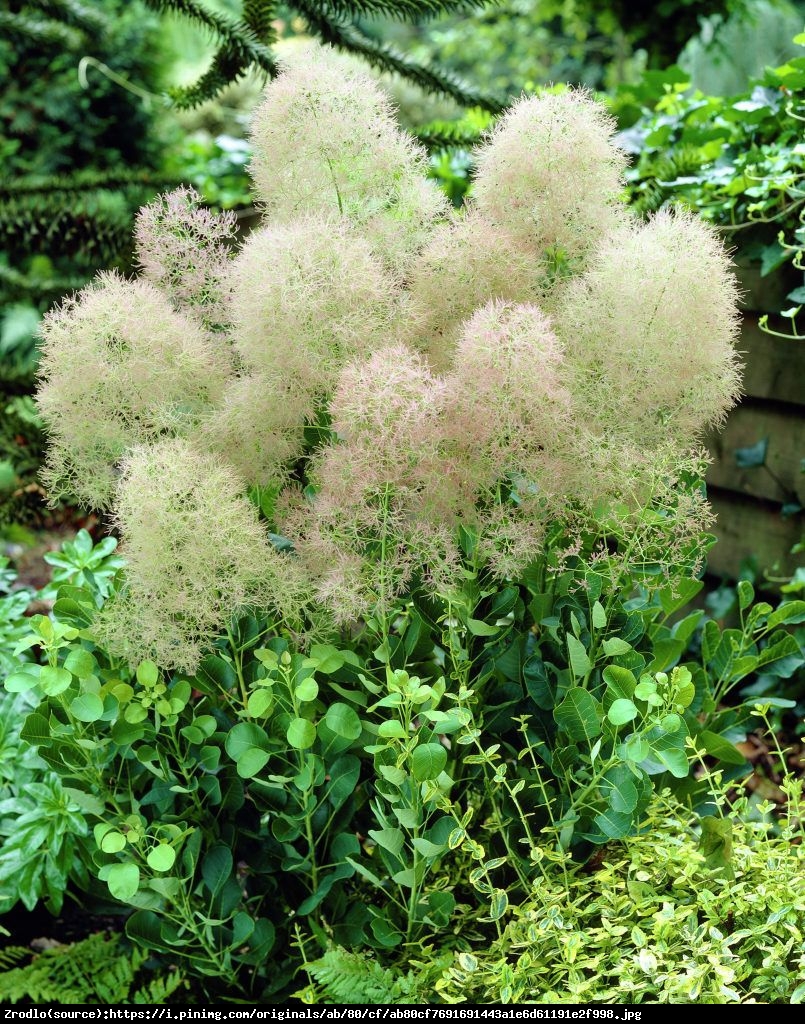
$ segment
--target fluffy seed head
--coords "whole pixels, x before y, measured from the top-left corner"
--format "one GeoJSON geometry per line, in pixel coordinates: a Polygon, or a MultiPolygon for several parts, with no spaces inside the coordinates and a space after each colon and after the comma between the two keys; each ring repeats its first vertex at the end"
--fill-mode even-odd
{"type": "Polygon", "coordinates": [[[561,272],[577,272],[599,238],[627,215],[619,199],[626,156],[613,145],[614,122],[583,89],[556,94],[522,98],[500,118],[488,141],[478,152],[474,199],[479,211],[540,260],[548,254],[561,272]]]}
{"type": "Polygon", "coordinates": [[[285,480],[292,465],[303,454],[305,421],[310,410],[308,396],[278,379],[256,374],[233,378],[227,386],[220,404],[201,426],[197,440],[200,447],[217,454],[237,472],[245,485],[278,486],[285,480]]]}
{"type": "Polygon", "coordinates": [[[352,357],[370,352],[388,340],[397,310],[397,289],[368,246],[345,221],[308,216],[287,224],[277,223],[251,233],[233,264],[230,277],[232,314],[236,346],[246,366],[265,376],[277,377],[314,399],[328,393],[340,368],[352,357]]]}
{"type": "Polygon", "coordinates": [[[317,486],[317,498],[310,508],[299,508],[290,529],[299,538],[297,547],[317,585],[318,598],[332,607],[335,617],[344,622],[388,604],[402,588],[422,559],[423,537],[436,534],[422,528],[422,518],[427,512],[426,485],[435,463],[439,441],[438,421],[444,407],[445,383],[433,377],[421,357],[400,345],[375,353],[365,362],[354,361],[343,369],[329,410],[340,439],[317,454],[310,469],[317,486]],[[379,571],[377,561],[379,551],[384,553],[383,567],[379,571]]]}
{"type": "Polygon", "coordinates": [[[181,187],[159,197],[139,211],[135,227],[136,254],[145,277],[168,295],[177,309],[196,314],[205,326],[215,328],[227,324],[227,313],[222,279],[225,273],[237,227],[236,217],[232,212],[216,213],[201,207],[201,197],[193,188],[181,187]]]}
{"type": "Polygon", "coordinates": [[[175,311],[167,299],[148,281],[131,281],[108,272],[46,315],[43,323],[38,406],[50,436],[50,450],[43,477],[54,499],[62,494],[72,495],[89,507],[105,508],[111,499],[117,474],[116,463],[130,446],[168,436],[181,436],[191,432],[222,394],[227,370],[198,322],[175,311]]]}
{"type": "Polygon", "coordinates": [[[222,632],[235,612],[248,607],[275,608],[292,621],[297,618],[306,589],[294,558],[278,553],[271,545],[252,505],[241,494],[241,484],[231,470],[214,458],[198,453],[185,439],[174,439],[153,445],[134,447],[124,461],[115,515],[122,539],[121,550],[127,560],[127,586],[121,595],[105,606],[96,628],[99,642],[121,657],[138,660],[147,655],[163,667],[192,672],[217,633],[222,632]]]}
{"type": "Polygon", "coordinates": [[[423,150],[397,126],[389,100],[370,75],[327,48],[316,47],[291,57],[282,73],[268,85],[264,102],[256,111],[252,125],[253,159],[251,170],[256,193],[271,222],[293,220],[303,213],[343,217],[356,227],[386,264],[399,269],[421,245],[432,223],[446,211],[446,198],[427,178],[427,158],[423,150]]]}
{"type": "Polygon", "coordinates": [[[558,330],[577,373],[576,398],[587,417],[599,424],[601,430],[627,436],[643,445],[657,446],[673,438],[682,448],[693,444],[707,427],[720,422],[734,403],[740,387],[740,366],[734,346],[738,331],[737,288],[725,250],[712,229],[690,213],[662,211],[645,225],[622,227],[601,244],[584,276],[567,287],[557,314],[558,330]]]}
{"type": "Polygon", "coordinates": [[[445,371],[452,363],[457,343],[465,323],[477,309],[493,299],[535,304],[545,307],[548,296],[547,284],[548,270],[546,263],[527,251],[505,232],[471,208],[465,215],[460,215],[435,230],[429,242],[414,262],[409,278],[411,301],[406,313],[407,324],[406,339],[426,353],[434,367],[445,371]]]}
{"type": "Polygon", "coordinates": [[[555,335],[549,318],[537,306],[493,301],[478,310],[466,324],[456,352],[455,368],[448,378],[453,415],[461,417],[461,431],[469,446],[491,446],[491,456],[501,473],[523,470],[522,461],[529,452],[547,456],[559,446],[569,425],[570,402],[562,348],[555,335]]]}

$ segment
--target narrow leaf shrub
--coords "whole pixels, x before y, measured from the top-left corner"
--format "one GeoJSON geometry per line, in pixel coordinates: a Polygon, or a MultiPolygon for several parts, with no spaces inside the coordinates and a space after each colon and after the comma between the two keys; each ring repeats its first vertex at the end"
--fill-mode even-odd
{"type": "Polygon", "coordinates": [[[591,871],[577,872],[568,878],[556,870],[540,882],[491,949],[478,946],[456,954],[453,965],[435,985],[447,1002],[532,1004],[583,1003],[666,1003],[679,1004],[800,1003],[804,997],[801,921],[805,908],[805,880],[801,830],[776,836],[770,821],[740,820],[738,814],[699,819],[668,797],[652,802],[645,832],[605,851],[604,862],[591,871]]]}

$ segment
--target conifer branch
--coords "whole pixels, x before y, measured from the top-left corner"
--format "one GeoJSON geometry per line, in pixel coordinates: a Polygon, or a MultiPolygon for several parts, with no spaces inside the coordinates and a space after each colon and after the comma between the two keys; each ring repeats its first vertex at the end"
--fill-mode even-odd
{"type": "Polygon", "coordinates": [[[40,11],[48,17],[64,23],[70,24],[86,32],[103,32],[109,27],[109,19],[102,11],[79,0],[26,0],[26,6],[40,11]]]}
{"type": "Polygon", "coordinates": [[[504,107],[503,102],[497,98],[476,90],[451,73],[433,65],[422,65],[388,44],[376,40],[362,32],[358,26],[322,16],[320,4],[304,0],[296,0],[295,7],[304,15],[310,27],[323,41],[343,50],[358,54],[379,70],[396,73],[429,91],[449,96],[465,106],[477,106],[495,113],[500,112],[504,107]]]}
{"type": "Polygon", "coordinates": [[[13,13],[6,11],[0,11],[0,34],[20,38],[34,44],[72,49],[80,46],[84,38],[82,33],[71,26],[46,18],[39,18],[26,13],[13,13]]]}
{"type": "Polygon", "coordinates": [[[434,121],[414,129],[413,133],[417,138],[429,151],[454,147],[468,148],[476,145],[481,139],[486,129],[460,122],[434,121]]]}
{"type": "MultiPolygon", "coordinates": [[[[445,69],[416,61],[393,47],[366,34],[352,19],[356,17],[389,16],[408,21],[433,17],[440,14],[484,7],[490,0],[330,0],[294,0],[291,6],[305,18],[313,35],[338,48],[361,56],[381,71],[394,72],[430,91],[449,96],[466,106],[479,106],[497,114],[504,106],[499,98],[479,92],[445,69]]],[[[170,95],[177,106],[184,108],[196,106],[218,95],[229,84],[239,79],[252,67],[257,67],[273,78],[278,71],[271,47],[277,39],[273,24],[277,13],[275,0],[244,0],[242,19],[208,9],[200,0],[145,0],[148,6],[160,13],[170,11],[183,15],[213,33],[218,43],[218,49],[210,68],[191,86],[171,91],[170,95]]]]}
{"type": "Polygon", "coordinates": [[[413,21],[424,20],[442,15],[464,11],[476,10],[489,5],[489,0],[321,0],[316,6],[321,10],[323,15],[336,18],[390,16],[400,20],[413,21]]]}

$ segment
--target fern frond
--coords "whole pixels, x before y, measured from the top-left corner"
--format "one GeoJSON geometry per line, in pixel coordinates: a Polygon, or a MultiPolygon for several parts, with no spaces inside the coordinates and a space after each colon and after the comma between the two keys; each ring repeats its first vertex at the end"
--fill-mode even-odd
{"type": "Polygon", "coordinates": [[[406,1002],[416,1002],[416,982],[413,972],[404,975],[383,967],[363,954],[350,952],[340,947],[330,948],[319,960],[306,964],[306,970],[316,983],[322,987],[325,997],[330,1001],[337,1003],[378,1005],[406,1002]]]}
{"type": "Polygon", "coordinates": [[[27,947],[10,946],[0,950],[0,971],[5,971],[10,969],[30,955],[30,951],[27,947]]]}
{"type": "Polygon", "coordinates": [[[642,171],[639,180],[632,185],[633,200],[632,205],[634,210],[643,217],[657,211],[676,191],[675,182],[681,177],[698,173],[705,162],[697,146],[682,146],[674,152],[661,154],[651,161],[642,171]]]}
{"type": "Polygon", "coordinates": [[[162,974],[158,975],[147,983],[138,988],[129,998],[135,1004],[143,1004],[158,1005],[164,1003],[184,982],[184,977],[179,970],[174,969],[162,974]]]}
{"type": "Polygon", "coordinates": [[[464,106],[477,106],[496,114],[504,108],[503,102],[495,97],[479,92],[448,71],[432,65],[423,65],[389,45],[374,39],[365,34],[355,25],[342,21],[325,17],[321,11],[321,5],[310,0],[295,0],[294,6],[303,14],[313,32],[325,42],[348,52],[359,54],[369,63],[380,70],[394,72],[431,92],[452,97],[464,106]]]}
{"type": "MultiPolygon", "coordinates": [[[[131,995],[132,987],[147,957],[144,951],[124,947],[118,934],[110,937],[99,932],[75,944],[57,946],[33,957],[28,965],[0,971],[0,1003],[16,1003],[24,999],[37,1003],[97,1004],[106,1005],[133,1002],[160,1003],[183,982],[182,974],[174,971],[150,979],[131,995]]],[[[31,956],[30,950],[16,950],[16,963],[24,956],[31,956]]]]}

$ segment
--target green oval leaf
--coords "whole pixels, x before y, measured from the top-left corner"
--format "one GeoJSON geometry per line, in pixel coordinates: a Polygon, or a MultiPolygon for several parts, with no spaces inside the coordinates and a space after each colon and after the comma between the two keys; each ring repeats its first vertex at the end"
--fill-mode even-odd
{"type": "Polygon", "coordinates": [[[319,687],[315,680],[311,677],[303,680],[295,687],[295,694],[297,699],[303,702],[309,702],[315,700],[319,691],[319,687]]]}
{"type": "Polygon", "coordinates": [[[568,633],[566,637],[567,641],[569,660],[571,668],[575,677],[583,677],[591,670],[592,665],[585,647],[576,637],[568,633]]]}
{"type": "Polygon", "coordinates": [[[267,733],[259,726],[254,723],[242,722],[234,726],[227,735],[225,743],[225,748],[230,757],[237,762],[245,752],[255,747],[267,751],[269,746],[267,733]]]}
{"type": "Polygon", "coordinates": [[[312,746],[316,738],[316,729],[312,722],[301,718],[295,718],[289,724],[286,735],[290,745],[296,749],[306,749],[312,746]]]}
{"type": "Polygon", "coordinates": [[[92,693],[88,693],[80,695],[70,702],[70,712],[80,721],[90,723],[98,720],[102,717],[104,710],[103,702],[100,697],[92,693]]]}
{"type": "Polygon", "coordinates": [[[234,862],[231,850],[223,844],[217,844],[211,848],[202,861],[201,873],[205,884],[213,897],[218,894],[232,874],[234,862]]]}
{"type": "Polygon", "coordinates": [[[634,675],[629,669],[614,665],[608,665],[603,672],[603,678],[607,686],[608,693],[615,698],[631,699],[635,692],[637,681],[634,675]]]}
{"type": "Polygon", "coordinates": [[[499,627],[489,625],[481,620],[469,618],[466,621],[467,628],[472,635],[482,637],[487,637],[496,635],[499,631],[499,627]]]}
{"type": "Polygon", "coordinates": [[[64,668],[79,678],[84,678],[94,673],[96,666],[96,661],[92,654],[82,648],[73,648],[66,657],[64,664],[64,668]]]}
{"type": "Polygon", "coordinates": [[[609,720],[613,725],[620,726],[632,721],[638,716],[638,710],[634,703],[629,699],[619,698],[614,701],[607,712],[607,716],[609,720]]]}
{"type": "Polygon", "coordinates": [[[591,741],[601,732],[601,720],[599,716],[597,703],[588,691],[581,687],[573,687],[568,691],[563,700],[555,709],[553,713],[555,721],[561,730],[573,741],[591,741]]]}
{"type": "Polygon", "coordinates": [[[170,870],[174,863],[176,858],[176,852],[174,848],[166,844],[161,844],[151,849],[148,854],[146,859],[149,866],[153,870],[161,872],[166,872],[170,870]]]}
{"type": "Polygon", "coordinates": [[[397,720],[391,720],[381,723],[378,729],[378,735],[383,738],[391,738],[406,739],[408,734],[403,724],[397,720]]]}
{"type": "Polygon", "coordinates": [[[705,730],[698,734],[696,738],[704,747],[708,754],[728,764],[743,765],[746,761],[744,755],[730,742],[712,731],[705,730]]]}
{"type": "Polygon", "coordinates": [[[334,733],[343,739],[354,740],[360,737],[362,730],[362,725],[357,713],[345,703],[338,702],[331,705],[328,709],[324,719],[326,726],[334,733]]]}
{"type": "Polygon", "coordinates": [[[72,684],[72,674],[65,669],[51,666],[43,666],[39,676],[39,683],[44,694],[51,696],[55,696],[64,691],[72,684]]]}
{"type": "Polygon", "coordinates": [[[447,751],[441,744],[429,743],[417,746],[412,755],[412,773],[415,780],[420,782],[436,779],[444,769],[447,761],[447,751]]]}
{"type": "Polygon", "coordinates": [[[632,736],[624,743],[619,746],[619,755],[625,760],[638,763],[646,759],[649,755],[650,748],[647,740],[641,736],[632,736]]]}
{"type": "Polygon", "coordinates": [[[8,675],[4,682],[4,686],[7,691],[13,693],[17,693],[26,692],[36,686],[39,680],[40,666],[27,666],[24,668],[13,672],[8,675]]]}
{"type": "Polygon", "coordinates": [[[114,898],[123,902],[128,902],[135,896],[138,890],[140,881],[140,872],[138,866],[132,863],[112,864],[106,879],[110,893],[114,898]]]}
{"type": "Polygon", "coordinates": [[[245,779],[253,777],[263,769],[269,760],[270,756],[268,752],[256,747],[252,747],[244,751],[239,758],[237,762],[237,772],[238,776],[245,779]]]}
{"type": "Polygon", "coordinates": [[[114,829],[105,833],[100,842],[100,847],[103,852],[113,854],[121,852],[126,846],[126,837],[120,832],[114,829]]]}
{"type": "Polygon", "coordinates": [[[262,688],[251,693],[248,698],[247,707],[248,713],[253,717],[264,717],[270,709],[273,703],[273,694],[270,689],[262,688]]]}
{"type": "Polygon", "coordinates": [[[149,660],[141,662],[136,671],[136,677],[141,686],[149,689],[155,686],[159,678],[159,671],[157,665],[153,662],[149,660]]]}

